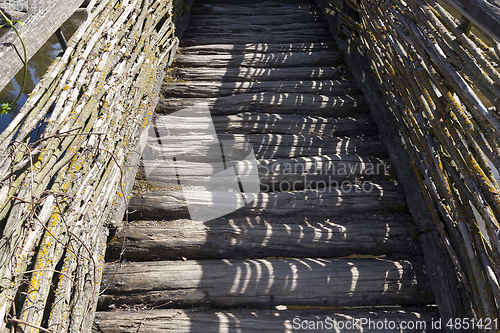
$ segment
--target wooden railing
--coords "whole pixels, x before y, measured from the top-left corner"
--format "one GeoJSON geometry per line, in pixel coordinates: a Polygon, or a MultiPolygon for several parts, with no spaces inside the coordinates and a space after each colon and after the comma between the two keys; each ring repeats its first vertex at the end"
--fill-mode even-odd
{"type": "MultiPolygon", "coordinates": [[[[82,4],[83,0],[77,0],[55,1],[47,1],[45,5],[29,12],[23,18],[23,26],[18,23],[16,26],[27,47],[27,56],[29,60],[77,9],[82,4]]],[[[0,57],[2,64],[0,67],[0,91],[9,83],[14,76],[24,65],[23,50],[21,42],[13,29],[0,38],[0,57]]]]}
{"type": "MultiPolygon", "coordinates": [[[[438,232],[440,236],[434,246],[446,248],[449,261],[453,263],[457,278],[456,289],[464,289],[465,300],[456,295],[456,306],[449,300],[447,307],[457,306],[456,311],[448,312],[450,317],[472,304],[476,319],[499,318],[500,292],[500,189],[494,172],[500,169],[500,48],[498,42],[500,27],[500,3],[496,0],[452,0],[441,4],[433,0],[378,1],[372,0],[334,0],[330,1],[317,1],[331,17],[338,30],[337,39],[350,56],[356,52],[366,60],[386,103],[395,117],[424,200],[433,220],[432,225],[427,226],[419,221],[419,211],[414,214],[421,233],[438,232]],[[450,10],[455,6],[464,17],[454,17],[446,8],[450,10]],[[471,29],[471,21],[478,29],[471,29]]],[[[446,295],[435,289],[439,303],[446,295]]],[[[429,275],[440,275],[439,268],[428,271],[429,275]]],[[[448,311],[441,306],[442,314],[448,311]]],[[[378,124],[384,128],[390,125],[378,124]]],[[[360,69],[353,67],[354,73],[360,69]]]]}
{"type": "MultiPolygon", "coordinates": [[[[0,299],[0,329],[16,326],[24,332],[90,332],[99,293],[107,230],[116,222],[122,220],[141,151],[141,136],[152,115],[164,75],[177,49],[178,41],[174,34],[174,18],[182,14],[185,1],[121,0],[93,0],[88,7],[88,17],[68,42],[68,49],[55,60],[12,122],[0,136],[0,299]]],[[[78,4],[83,1],[60,0],[56,5],[78,4]]],[[[26,21],[27,30],[38,23],[26,21]]],[[[6,53],[0,53],[1,62],[5,62],[6,53]]]]}

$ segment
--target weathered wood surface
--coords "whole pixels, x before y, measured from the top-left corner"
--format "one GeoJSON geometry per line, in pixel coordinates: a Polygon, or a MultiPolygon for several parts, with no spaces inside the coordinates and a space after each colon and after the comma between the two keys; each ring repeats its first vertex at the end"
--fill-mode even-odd
{"type": "MultiPolygon", "coordinates": [[[[3,11],[6,16],[11,20],[19,20],[24,16],[27,14],[25,12],[17,11],[3,11]]],[[[6,23],[6,21],[2,18],[4,17],[0,17],[0,25],[2,25],[6,23]]]]}
{"type": "Polygon", "coordinates": [[[124,247],[123,259],[134,261],[175,260],[181,259],[230,258],[237,259],[275,257],[323,257],[327,252],[330,257],[348,256],[353,254],[364,255],[380,255],[393,252],[415,252],[417,230],[407,221],[398,219],[386,220],[363,220],[347,221],[340,219],[323,219],[319,222],[314,221],[297,224],[292,224],[287,221],[270,223],[264,222],[259,223],[259,219],[239,218],[219,219],[204,223],[197,223],[190,220],[174,220],[163,226],[130,226],[120,228],[107,247],[106,256],[110,259],[117,259],[124,247]]]}
{"type": "MultiPolygon", "coordinates": [[[[305,211],[312,215],[323,215],[345,214],[351,211],[390,210],[403,210],[405,206],[403,194],[398,186],[387,184],[375,184],[367,182],[360,185],[328,186],[317,191],[313,189],[308,189],[301,191],[259,193],[252,202],[238,210],[235,214],[260,214],[263,210],[271,214],[283,215],[297,213],[305,211]]],[[[156,218],[189,217],[189,212],[182,191],[168,190],[142,193],[132,196],[130,200],[129,209],[136,212],[131,217],[138,218],[156,218]]],[[[199,194],[196,199],[199,204],[210,206],[213,201],[218,202],[222,208],[227,201],[230,208],[234,206],[233,202],[239,201],[243,202],[243,198],[248,198],[246,194],[240,194],[228,192],[219,192],[209,193],[200,188],[199,194]]],[[[292,184],[278,184],[277,190],[291,190],[292,184]]]]}
{"type": "MultiPolygon", "coordinates": [[[[216,98],[167,98],[158,110],[169,115],[156,117],[157,137],[150,140],[149,152],[161,154],[160,140],[167,150],[162,153],[176,156],[176,162],[197,161],[196,165],[182,167],[182,173],[212,171],[207,162],[215,159],[202,146],[215,140],[202,129],[208,122],[195,119],[209,108],[219,140],[233,140],[235,150],[243,152],[252,144],[257,156],[269,156],[258,162],[262,184],[287,183],[309,173],[317,173],[318,184],[308,185],[306,190],[294,191],[279,187],[253,197],[251,193],[208,192],[202,181],[185,188],[198,194],[197,203],[217,204],[220,210],[254,199],[239,211],[201,223],[191,222],[179,181],[161,186],[173,169],[155,156],[159,183],[151,182],[146,159],[144,172],[131,199],[130,229],[120,228],[112,240],[109,255],[118,255],[124,250],[124,257],[133,260],[165,260],[127,263],[120,270],[117,263],[108,265],[105,274],[111,284],[103,293],[100,303],[101,309],[161,305],[178,308],[203,305],[230,306],[245,306],[244,313],[255,313],[252,307],[273,306],[278,304],[347,306],[402,305],[428,304],[434,302],[419,258],[420,252],[415,242],[417,235],[405,211],[405,202],[400,187],[389,177],[385,179],[386,153],[380,147],[377,132],[362,96],[339,95],[333,92],[319,94],[287,93],[269,93],[274,85],[266,82],[266,93],[242,93],[216,98]],[[344,184],[330,187],[318,182],[340,164],[354,168],[337,179],[350,180],[349,176],[363,175],[362,167],[381,162],[384,170],[361,180],[374,176],[369,188],[344,184]],[[386,255],[392,260],[372,259],[330,259],[331,256],[368,254],[386,255]],[[193,117],[178,120],[177,109],[192,113],[193,117]],[[298,169],[285,175],[284,168],[292,165],[298,169]],[[280,255],[300,257],[291,259],[277,259],[280,255]],[[175,134],[181,129],[187,129],[178,138],[175,134]],[[173,126],[171,135],[165,134],[168,127],[173,126]]],[[[244,1],[257,15],[219,16],[211,15],[207,21],[198,21],[196,25],[219,25],[221,33],[210,30],[216,40],[238,41],[225,46],[204,40],[207,46],[187,47],[179,57],[178,66],[188,56],[205,60],[196,68],[183,68],[172,72],[190,73],[193,82],[201,82],[191,73],[200,73],[204,80],[231,83],[249,81],[266,81],[269,74],[281,76],[280,80],[301,81],[293,72],[310,77],[339,74],[341,57],[321,67],[302,66],[295,56],[329,58],[337,48],[301,41],[300,36],[265,45],[252,40],[253,45],[244,45],[245,33],[238,30],[228,36],[220,22],[264,29],[256,24],[263,17],[274,26],[276,18],[286,24],[300,21],[285,21],[289,15],[268,16],[251,1],[244,1]],[[291,57],[283,58],[283,67],[241,67],[241,61],[264,56],[269,60],[284,52],[291,53],[291,57]],[[229,60],[238,57],[240,63],[229,69],[211,65],[207,60],[214,57],[229,60]],[[235,80],[243,74],[252,77],[235,80]]],[[[305,12],[301,15],[310,21],[321,21],[313,14],[305,12]]],[[[215,178],[214,186],[226,184],[215,178]]],[[[200,11],[194,18],[203,18],[200,11]]],[[[217,147],[227,147],[223,141],[217,147]]]]}
{"type": "Polygon", "coordinates": [[[500,43],[500,0],[452,0],[451,2],[460,12],[463,15],[480,28],[489,34],[493,38],[500,43]]]}
{"type": "Polygon", "coordinates": [[[395,305],[420,305],[429,304],[434,301],[420,263],[401,260],[395,261],[379,259],[337,259],[305,258],[303,259],[280,259],[185,261],[145,262],[137,263],[107,264],[103,278],[103,292],[99,301],[99,308],[104,308],[111,304],[124,304],[148,302],[155,304],[162,304],[171,301],[175,304],[212,304],[221,306],[252,305],[256,306],[295,305],[351,306],[362,304],[366,306],[395,305]]]}
{"type": "MultiPolygon", "coordinates": [[[[248,134],[252,133],[273,134],[271,133],[291,135],[342,136],[362,134],[366,136],[377,134],[378,132],[370,115],[331,118],[315,116],[305,116],[298,114],[287,114],[286,109],[280,110],[283,114],[277,113],[244,112],[232,115],[222,116],[213,116],[212,120],[216,129],[221,133],[244,133],[248,134]]],[[[193,112],[193,117],[178,117],[174,114],[167,117],[160,116],[156,118],[156,125],[162,129],[173,128],[184,129],[193,135],[204,135],[204,122],[197,114],[193,112]],[[168,122],[175,122],[175,125],[168,122]]],[[[220,110],[214,111],[217,105],[212,106],[212,114],[220,110]]]]}
{"type": "Polygon", "coordinates": [[[323,52],[338,51],[338,48],[332,43],[289,43],[285,44],[281,43],[276,44],[262,43],[253,43],[247,44],[238,43],[234,44],[223,44],[201,45],[197,45],[185,47],[180,51],[180,54],[229,54],[260,53],[272,53],[295,52],[308,52],[319,51],[323,52]]]}
{"type": "Polygon", "coordinates": [[[263,33],[259,35],[249,33],[243,36],[226,35],[212,36],[203,37],[203,36],[183,39],[183,45],[187,46],[196,45],[203,45],[220,44],[227,43],[225,44],[248,43],[274,43],[272,44],[281,43],[325,43],[330,41],[330,38],[322,36],[315,35],[294,37],[293,33],[283,33],[282,37],[276,34],[271,35],[263,33]]]}
{"type": "Polygon", "coordinates": [[[250,67],[242,68],[222,68],[196,67],[194,68],[175,68],[169,72],[169,75],[175,79],[193,81],[191,80],[210,81],[223,81],[227,82],[234,81],[250,81],[267,80],[284,81],[292,79],[305,80],[312,80],[347,79],[351,76],[349,70],[344,67],[310,67],[288,68],[284,67],[280,68],[254,68],[250,67]]]}
{"type": "MultiPolygon", "coordinates": [[[[263,29],[261,30],[253,29],[249,32],[247,28],[242,31],[240,29],[236,29],[220,31],[226,33],[228,37],[232,34],[238,33],[238,37],[244,39],[251,38],[255,41],[257,41],[267,37],[273,37],[273,39],[280,38],[282,43],[292,39],[295,40],[300,40],[304,37],[311,38],[310,43],[317,39],[326,42],[329,40],[324,35],[327,30],[323,29],[319,29],[298,30],[269,30],[263,29]]],[[[207,39],[224,37],[217,31],[207,31],[202,28],[190,28],[185,37],[187,39],[207,39]]]]}
{"type": "Polygon", "coordinates": [[[190,18],[195,25],[198,20],[203,20],[203,23],[207,25],[219,25],[236,24],[240,23],[247,26],[266,24],[267,25],[279,25],[286,24],[291,22],[300,23],[324,22],[323,18],[319,16],[305,15],[301,13],[297,14],[280,15],[279,17],[273,17],[272,19],[267,15],[260,13],[255,13],[255,15],[243,16],[228,16],[222,17],[219,15],[203,15],[200,13],[193,13],[190,18]]]}
{"type": "MultiPolygon", "coordinates": [[[[299,158],[275,160],[265,159],[258,160],[256,164],[250,162],[240,163],[240,167],[250,168],[255,167],[258,173],[261,191],[267,192],[272,191],[280,184],[288,184],[286,188],[297,190],[302,190],[308,186],[315,188],[332,184],[378,180],[389,175],[389,167],[387,161],[379,159],[350,155],[324,155],[307,158],[303,156],[299,158]]],[[[148,168],[155,170],[147,178],[148,182],[158,185],[163,184],[172,185],[178,182],[177,170],[182,169],[182,177],[187,177],[190,181],[200,185],[205,185],[214,179],[217,165],[208,161],[210,156],[191,156],[187,151],[194,146],[182,149],[180,154],[171,153],[166,155],[175,156],[176,160],[161,158],[147,161],[148,168]]]]}
{"type": "Polygon", "coordinates": [[[283,82],[279,81],[233,82],[216,83],[208,82],[164,83],[161,91],[164,98],[175,97],[215,97],[228,96],[237,93],[260,93],[264,92],[285,93],[307,93],[348,95],[356,92],[357,86],[350,81],[328,80],[320,81],[287,81],[283,82]]]}
{"type": "MultiPolygon", "coordinates": [[[[169,2],[123,2],[102,0],[73,36],[65,53],[58,56],[49,70],[36,87],[21,110],[0,137],[0,228],[2,233],[0,241],[0,332],[8,323],[15,331],[38,332],[40,326],[54,332],[89,332],[97,302],[106,240],[107,225],[116,216],[117,202],[124,200],[122,172],[143,130],[149,107],[153,107],[156,97],[154,85],[162,80],[160,73],[170,62],[178,42],[172,34],[172,23],[169,19],[172,8],[169,2]],[[43,138],[33,143],[38,132],[43,138]],[[155,11],[156,16],[147,18],[150,11],[155,11]]],[[[46,17],[42,25],[55,23],[46,17]]],[[[47,33],[38,25],[38,33],[47,33]]]]}
{"type": "Polygon", "coordinates": [[[176,3],[174,4],[176,5],[183,6],[182,11],[182,15],[175,20],[174,19],[175,29],[175,36],[179,39],[183,38],[184,33],[188,26],[190,20],[192,7],[195,0],[184,0],[176,3]]]}
{"type": "Polygon", "coordinates": [[[169,113],[181,110],[199,104],[207,103],[209,106],[210,111],[213,116],[226,115],[233,115],[238,113],[251,111],[258,112],[272,112],[278,114],[284,114],[293,113],[299,115],[331,117],[350,117],[368,113],[368,107],[363,96],[359,95],[353,96],[334,96],[309,94],[287,93],[276,93],[266,92],[264,93],[245,93],[217,98],[180,98],[160,99],[157,108],[157,113],[169,113]]]}
{"type": "Polygon", "coordinates": [[[263,14],[274,17],[277,16],[286,15],[301,14],[305,12],[317,15],[320,13],[318,10],[317,6],[309,5],[289,5],[270,1],[254,5],[236,4],[196,4],[193,8],[193,13],[201,13],[204,15],[214,15],[227,16],[240,15],[248,17],[256,15],[256,13],[263,14]],[[266,11],[260,11],[264,9],[266,11]]]}
{"type": "Polygon", "coordinates": [[[176,57],[176,65],[182,67],[200,67],[204,66],[217,67],[256,67],[263,68],[314,66],[327,66],[338,59],[339,53],[335,52],[287,52],[285,53],[257,53],[236,55],[228,54],[201,55],[181,54],[176,57]]]}
{"type": "MultiPolygon", "coordinates": [[[[29,60],[45,43],[54,33],[79,7],[83,0],[54,0],[35,11],[30,11],[23,18],[23,23],[24,27],[17,23],[16,28],[19,32],[26,46],[27,56],[29,60]]],[[[24,66],[23,49],[21,41],[12,29],[0,38],[0,57],[2,64],[0,71],[0,91],[5,87],[19,70],[24,66]]]]}
{"type": "MultiPolygon", "coordinates": [[[[433,323],[440,316],[435,305],[426,307],[366,308],[357,309],[327,310],[316,309],[312,310],[251,310],[253,311],[239,310],[173,309],[130,311],[100,312],[96,313],[95,333],[126,333],[149,332],[166,333],[170,332],[179,333],[202,332],[209,333],[232,332],[280,333],[307,332],[328,333],[337,327],[337,332],[357,332],[344,327],[361,318],[370,319],[373,323],[371,328],[368,324],[363,326],[363,333],[380,333],[381,330],[375,327],[384,327],[384,321],[397,323],[408,322],[419,323],[419,328],[403,330],[407,333],[423,332],[425,326],[425,332],[442,332],[431,328],[433,323]]],[[[401,333],[400,327],[392,329],[388,327],[382,331],[386,333],[401,333]]]]}
{"type": "MultiPolygon", "coordinates": [[[[358,160],[364,160],[364,156],[385,156],[386,152],[385,148],[377,137],[356,136],[342,137],[332,136],[329,132],[328,135],[321,136],[283,134],[218,134],[219,140],[225,140],[233,143],[235,147],[239,146],[244,147],[250,142],[257,159],[274,159],[298,157],[312,157],[324,155],[330,156],[347,154],[360,156],[358,160]]],[[[145,153],[149,156],[175,156],[180,159],[188,159],[192,161],[201,160],[207,160],[207,150],[200,145],[200,140],[192,136],[181,136],[177,138],[186,143],[186,146],[179,149],[162,145],[161,147],[155,143],[151,142],[146,149],[145,153]],[[189,154],[185,153],[189,150],[189,154]]],[[[269,133],[271,130],[265,132],[269,133]]]]}
{"type": "Polygon", "coordinates": [[[268,24],[270,25],[256,25],[249,28],[246,26],[239,24],[232,24],[207,26],[206,24],[192,24],[190,28],[191,33],[223,32],[227,33],[248,31],[261,32],[267,32],[271,33],[275,31],[293,31],[297,33],[303,33],[306,29],[309,33],[324,34],[328,32],[328,26],[323,22],[299,23],[293,23],[278,25],[268,24]]]}

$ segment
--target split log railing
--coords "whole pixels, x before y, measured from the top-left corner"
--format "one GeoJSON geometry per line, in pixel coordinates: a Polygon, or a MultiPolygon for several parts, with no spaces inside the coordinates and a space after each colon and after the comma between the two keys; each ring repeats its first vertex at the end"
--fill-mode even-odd
{"type": "MultiPolygon", "coordinates": [[[[500,5],[499,1],[471,0],[450,0],[446,2],[431,0],[383,1],[363,0],[329,1],[317,0],[318,5],[323,8],[336,28],[335,38],[351,58],[356,54],[369,62],[372,77],[376,81],[386,103],[398,121],[400,131],[422,194],[434,222],[429,225],[416,223],[424,237],[431,230],[440,234],[438,246],[443,246],[449,254],[448,261],[452,262],[459,282],[458,289],[463,289],[466,296],[459,304],[472,304],[476,318],[499,318],[500,294],[500,189],[494,171],[500,169],[500,43],[500,5]],[[473,24],[478,29],[470,31],[473,24]]],[[[440,291],[434,289],[439,306],[440,291]]],[[[367,78],[358,76],[360,82],[367,78]]],[[[415,217],[422,212],[413,212],[415,217]]],[[[383,128],[389,126],[378,123],[383,128]]]]}
{"type": "MultiPolygon", "coordinates": [[[[166,69],[172,61],[178,45],[173,22],[183,11],[184,1],[120,0],[91,0],[87,8],[88,18],[73,35],[64,54],[57,57],[10,125],[0,136],[0,315],[0,331],[16,326],[24,332],[90,331],[99,293],[108,224],[123,218],[127,200],[124,194],[131,185],[140,154],[140,137],[151,118],[166,69]]],[[[59,0],[49,10],[27,14],[24,28],[19,26],[22,37],[31,40],[30,31],[40,29],[40,20],[59,17],[44,34],[51,35],[83,1],[59,0]]],[[[0,53],[2,60],[15,58],[17,41],[11,41],[8,32],[0,53]]]]}

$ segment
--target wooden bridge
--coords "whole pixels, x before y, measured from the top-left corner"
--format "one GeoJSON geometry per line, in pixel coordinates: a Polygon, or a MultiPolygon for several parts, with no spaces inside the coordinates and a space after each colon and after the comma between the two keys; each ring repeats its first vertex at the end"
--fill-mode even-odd
{"type": "MultiPolygon", "coordinates": [[[[498,2],[449,1],[442,6],[434,1],[385,1],[268,0],[124,1],[90,1],[87,20],[68,43],[68,49],[56,60],[11,125],[0,136],[0,175],[1,264],[0,313],[4,318],[2,332],[289,332],[315,330],[322,332],[494,332],[500,330],[499,186],[492,170],[499,169],[500,46],[500,7],[498,2]]],[[[15,52],[16,38],[13,34],[1,40],[0,56],[15,52]]],[[[28,14],[33,23],[55,13],[48,11],[28,14]]],[[[65,10],[75,10],[82,1],[65,2],[65,10]]],[[[19,67],[23,62],[12,58],[10,65],[19,67]]]]}

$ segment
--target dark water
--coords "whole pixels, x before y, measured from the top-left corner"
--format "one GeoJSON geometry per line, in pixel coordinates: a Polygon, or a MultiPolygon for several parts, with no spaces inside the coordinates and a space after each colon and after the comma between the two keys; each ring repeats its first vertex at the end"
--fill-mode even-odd
{"type": "MultiPolygon", "coordinates": [[[[54,34],[37,53],[29,60],[27,77],[25,87],[19,100],[13,106],[8,114],[0,115],[0,133],[4,130],[19,111],[26,101],[28,95],[34,88],[56,57],[62,50],[56,36],[54,34]]],[[[23,69],[21,69],[10,83],[0,93],[0,103],[8,103],[14,101],[19,93],[23,82],[23,69]]],[[[67,41],[68,41],[86,17],[86,13],[78,11],[69,19],[64,23],[61,29],[67,41]]],[[[0,36],[7,32],[9,29],[4,28],[0,30],[0,36]]]]}

